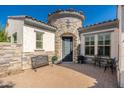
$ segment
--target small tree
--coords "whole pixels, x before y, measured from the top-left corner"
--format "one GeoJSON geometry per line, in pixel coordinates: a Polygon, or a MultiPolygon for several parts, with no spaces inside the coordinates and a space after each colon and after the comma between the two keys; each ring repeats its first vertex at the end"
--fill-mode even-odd
{"type": "Polygon", "coordinates": [[[0,42],[6,42],[7,40],[7,33],[5,31],[5,27],[1,25],[0,26],[0,42]]]}

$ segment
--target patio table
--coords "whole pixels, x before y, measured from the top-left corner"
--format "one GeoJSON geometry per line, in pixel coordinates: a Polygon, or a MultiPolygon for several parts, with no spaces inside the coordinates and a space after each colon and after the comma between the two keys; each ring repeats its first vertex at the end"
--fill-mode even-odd
{"type": "Polygon", "coordinates": [[[105,69],[104,67],[104,73],[108,67],[109,68],[110,68],[113,74],[114,66],[116,64],[115,61],[116,63],[115,58],[102,58],[100,59],[105,61],[105,63],[101,61],[100,62],[100,67],[103,63],[104,65],[105,69]]]}
{"type": "Polygon", "coordinates": [[[110,58],[105,58],[99,57],[98,56],[97,61],[99,65],[100,68],[102,64],[112,64],[112,60],[114,59],[110,58]]]}

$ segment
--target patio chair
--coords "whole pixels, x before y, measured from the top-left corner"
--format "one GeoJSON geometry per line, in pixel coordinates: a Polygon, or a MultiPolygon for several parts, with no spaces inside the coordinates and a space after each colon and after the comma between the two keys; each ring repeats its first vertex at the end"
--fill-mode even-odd
{"type": "Polygon", "coordinates": [[[101,56],[97,56],[96,61],[96,65],[100,67],[101,67],[101,56]]]}
{"type": "Polygon", "coordinates": [[[101,58],[100,61],[100,67],[105,67],[107,63],[107,59],[105,58],[101,58]]]}
{"type": "Polygon", "coordinates": [[[108,67],[108,70],[110,68],[112,73],[112,75],[115,68],[116,70],[116,65],[117,61],[116,58],[110,59],[112,58],[108,59],[106,66],[105,64],[104,73],[108,67]]]}
{"type": "Polygon", "coordinates": [[[111,66],[112,74],[114,70],[116,70],[118,59],[117,61],[115,57],[112,61],[112,68],[111,66]]]}
{"type": "Polygon", "coordinates": [[[96,54],[93,59],[92,58],[94,65],[97,65],[98,61],[98,56],[96,54]]]}

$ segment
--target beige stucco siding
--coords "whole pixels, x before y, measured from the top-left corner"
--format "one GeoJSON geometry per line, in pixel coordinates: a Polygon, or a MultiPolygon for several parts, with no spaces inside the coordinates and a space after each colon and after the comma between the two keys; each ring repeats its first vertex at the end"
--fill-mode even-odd
{"type": "Polygon", "coordinates": [[[118,69],[117,73],[118,71],[118,82],[120,87],[124,87],[124,6],[118,6],[118,12],[119,26],[119,62],[118,66],[119,65],[118,69]]]}
{"type": "Polygon", "coordinates": [[[25,26],[23,28],[23,52],[34,52],[35,48],[35,44],[36,40],[35,39],[35,35],[34,28],[33,27],[25,26]]]}
{"type": "Polygon", "coordinates": [[[54,51],[54,48],[55,44],[54,46],[55,41],[53,40],[55,40],[55,36],[54,32],[52,32],[47,30],[41,29],[43,28],[40,29],[26,25],[24,25],[23,30],[23,52],[34,52],[36,49],[36,32],[39,31],[37,32],[42,32],[43,34],[43,50],[46,51],[54,51]]]}
{"type": "Polygon", "coordinates": [[[118,29],[115,29],[114,32],[111,33],[111,56],[112,58],[116,57],[118,61],[119,51],[119,47],[118,49],[119,45],[118,41],[119,43],[118,39],[119,41],[118,33],[118,29]]]}
{"type": "Polygon", "coordinates": [[[51,32],[45,31],[44,35],[43,36],[43,49],[46,51],[54,51],[55,49],[55,34],[51,32]]]}
{"type": "Polygon", "coordinates": [[[80,36],[81,41],[80,42],[80,53],[81,55],[85,55],[85,37],[82,33],[80,36]]]}

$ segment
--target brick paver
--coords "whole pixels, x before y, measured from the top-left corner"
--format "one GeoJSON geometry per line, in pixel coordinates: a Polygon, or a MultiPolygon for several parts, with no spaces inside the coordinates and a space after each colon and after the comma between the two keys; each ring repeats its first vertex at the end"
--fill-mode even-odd
{"type": "Polygon", "coordinates": [[[38,68],[36,72],[31,69],[27,70],[22,73],[14,75],[11,75],[4,78],[0,78],[0,80],[3,84],[4,86],[14,87],[32,87],[30,88],[36,87],[34,88],[38,87],[57,88],[76,88],[99,87],[103,87],[101,88],[108,87],[117,87],[116,73],[112,74],[111,71],[107,70],[104,74],[104,70],[105,69],[101,68],[88,64],[70,64],[64,63],[62,64],[50,66],[46,66],[39,68],[38,68]],[[11,85],[9,86],[9,82],[11,85]],[[8,86],[7,84],[8,81],[8,86]],[[4,83],[5,81],[5,85],[4,83]]]}
{"type": "Polygon", "coordinates": [[[104,69],[102,66],[101,68],[96,66],[92,64],[62,64],[63,67],[66,67],[72,69],[81,73],[95,79],[96,81],[95,85],[90,87],[94,87],[98,88],[96,87],[101,88],[116,88],[117,86],[117,78],[116,75],[117,77],[116,72],[115,70],[113,74],[111,73],[111,69],[107,69],[104,73],[104,69]]]}

